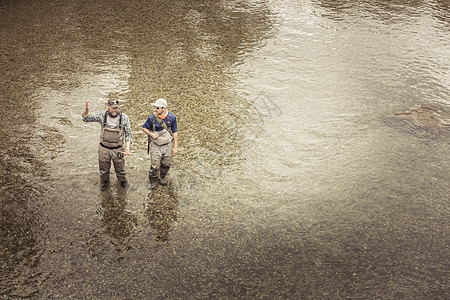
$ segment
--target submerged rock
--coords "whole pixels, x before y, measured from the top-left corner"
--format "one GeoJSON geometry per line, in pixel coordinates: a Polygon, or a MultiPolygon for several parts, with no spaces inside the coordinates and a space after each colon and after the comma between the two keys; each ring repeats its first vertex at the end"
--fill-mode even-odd
{"type": "Polygon", "coordinates": [[[450,126],[450,115],[444,111],[436,108],[432,108],[424,106],[421,106],[408,110],[402,112],[394,113],[394,115],[399,116],[403,116],[413,118],[417,120],[420,123],[426,126],[439,126],[437,127],[446,126],[450,126]]]}
{"type": "Polygon", "coordinates": [[[433,139],[447,138],[450,137],[450,114],[443,109],[424,106],[419,106],[414,108],[400,112],[396,112],[393,116],[388,117],[382,121],[387,126],[393,128],[401,132],[413,135],[420,138],[433,139]]]}

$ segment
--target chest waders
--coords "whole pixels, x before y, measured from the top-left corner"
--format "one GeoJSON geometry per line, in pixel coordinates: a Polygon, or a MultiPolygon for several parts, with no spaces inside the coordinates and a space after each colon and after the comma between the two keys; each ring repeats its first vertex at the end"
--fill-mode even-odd
{"type": "Polygon", "coordinates": [[[116,175],[122,187],[127,187],[128,184],[126,179],[125,164],[122,153],[119,149],[124,145],[124,128],[122,128],[122,113],[119,111],[119,121],[116,128],[107,127],[107,120],[108,112],[106,112],[101,129],[99,153],[99,164],[101,183],[101,189],[105,190],[109,184],[109,180],[111,161],[113,162],[116,175]]]}
{"type": "Polygon", "coordinates": [[[106,126],[107,122],[107,118],[108,112],[106,112],[105,115],[103,124],[101,128],[100,145],[105,148],[110,149],[118,149],[122,147],[124,143],[124,130],[122,126],[122,114],[120,111],[119,116],[119,123],[117,127],[118,128],[111,128],[106,126]]]}
{"type": "MultiPolygon", "coordinates": [[[[163,137],[165,138],[169,138],[168,142],[171,142],[173,138],[172,137],[172,133],[173,135],[171,128],[171,124],[169,115],[167,115],[167,124],[159,117],[155,114],[153,114],[152,124],[153,126],[153,132],[156,132],[156,129],[155,118],[161,126],[162,126],[163,130],[167,131],[170,136],[168,137],[163,137]]],[[[158,143],[149,136],[148,137],[148,145],[147,152],[149,155],[150,147],[151,143],[153,142],[159,145],[162,145],[158,143]]]]}
{"type": "Polygon", "coordinates": [[[155,114],[153,114],[153,132],[156,132],[156,124],[155,120],[159,122],[162,127],[161,133],[158,138],[154,141],[149,135],[148,144],[148,152],[150,152],[150,143],[157,145],[158,147],[152,149],[151,160],[149,175],[149,184],[148,189],[154,189],[158,180],[161,185],[167,185],[167,180],[166,182],[165,177],[170,169],[172,158],[170,154],[171,150],[171,144],[170,144],[173,139],[172,132],[170,126],[170,118],[171,117],[167,116],[167,124],[160,118],[155,114]]]}

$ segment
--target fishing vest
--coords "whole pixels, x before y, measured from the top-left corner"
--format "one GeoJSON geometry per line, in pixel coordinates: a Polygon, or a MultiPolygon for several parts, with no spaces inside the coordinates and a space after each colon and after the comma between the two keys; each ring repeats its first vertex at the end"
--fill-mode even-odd
{"type": "Polygon", "coordinates": [[[160,118],[155,114],[153,114],[153,132],[156,133],[156,129],[155,120],[157,120],[160,125],[161,125],[163,129],[157,133],[160,136],[155,140],[151,139],[150,135],[149,138],[149,142],[151,142],[160,146],[165,145],[171,142],[173,139],[171,128],[170,120],[170,116],[168,115],[167,114],[167,119],[168,123],[167,124],[160,118]]]}
{"type": "Polygon", "coordinates": [[[103,124],[101,128],[100,145],[106,148],[111,149],[117,149],[122,147],[124,142],[124,128],[120,125],[122,125],[122,114],[123,113],[119,112],[119,122],[117,127],[115,128],[107,127],[107,122],[108,110],[105,114],[103,124]]]}

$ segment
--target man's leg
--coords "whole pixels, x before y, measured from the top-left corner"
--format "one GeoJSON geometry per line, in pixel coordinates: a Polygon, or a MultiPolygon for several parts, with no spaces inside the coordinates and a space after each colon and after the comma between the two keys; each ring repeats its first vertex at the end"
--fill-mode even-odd
{"type": "Polygon", "coordinates": [[[161,150],[161,146],[159,146],[154,144],[151,146],[150,157],[150,163],[149,180],[149,184],[148,188],[151,189],[155,188],[157,180],[159,176],[160,172],[160,166],[162,154],[161,150]]]}
{"type": "Polygon", "coordinates": [[[111,164],[111,157],[109,152],[110,150],[101,146],[99,146],[98,150],[99,170],[100,171],[101,189],[104,190],[106,189],[109,183],[110,170],[111,164]]]}
{"type": "Polygon", "coordinates": [[[168,143],[170,144],[164,145],[161,162],[160,167],[160,174],[159,181],[161,185],[167,185],[167,182],[165,178],[171,166],[172,162],[172,143],[168,143]]]}
{"type": "Polygon", "coordinates": [[[128,187],[128,183],[126,177],[125,164],[125,160],[122,154],[119,158],[118,153],[123,151],[120,149],[116,149],[111,151],[113,152],[112,157],[112,158],[114,165],[116,176],[122,187],[128,187]]]}

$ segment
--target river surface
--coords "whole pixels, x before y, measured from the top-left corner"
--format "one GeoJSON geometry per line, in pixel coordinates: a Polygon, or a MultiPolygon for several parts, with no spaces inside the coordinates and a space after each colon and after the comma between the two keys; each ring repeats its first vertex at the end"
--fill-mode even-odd
{"type": "Polygon", "coordinates": [[[450,3],[445,0],[400,1],[282,0],[115,1],[59,0],[47,1],[5,0],[0,2],[0,268],[0,298],[5,299],[449,299],[450,91],[450,3]],[[100,124],[82,122],[81,115],[88,99],[93,113],[104,109],[107,95],[116,94],[123,100],[121,110],[130,116],[133,134],[132,155],[125,160],[131,189],[121,190],[113,173],[110,189],[100,192],[97,153],[100,124]],[[169,186],[146,190],[149,165],[146,137],[140,129],[152,110],[151,103],[162,96],[169,101],[169,110],[177,116],[179,133],[179,152],[168,175],[169,186]]]}

